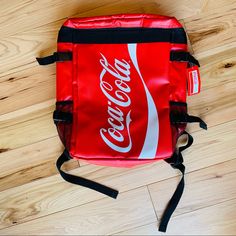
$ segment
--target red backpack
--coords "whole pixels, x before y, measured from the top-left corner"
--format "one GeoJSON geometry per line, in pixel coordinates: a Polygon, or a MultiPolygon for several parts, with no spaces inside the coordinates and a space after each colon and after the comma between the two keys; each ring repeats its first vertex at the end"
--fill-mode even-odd
{"type": "Polygon", "coordinates": [[[57,161],[57,167],[62,177],[69,182],[87,187],[107,195],[113,198],[117,197],[118,191],[93,181],[61,171],[62,164],[72,158],[84,160],[92,164],[122,167],[130,167],[162,160],[170,163],[172,167],[181,171],[183,176],[163,215],[160,225],[159,230],[165,232],[168,222],[180,199],[184,188],[184,175],[185,169],[181,152],[192,144],[193,138],[185,130],[187,122],[199,122],[201,128],[207,129],[207,125],[198,117],[187,115],[186,94],[188,89],[189,96],[200,92],[200,82],[198,69],[199,63],[187,50],[186,34],[180,23],[173,17],[145,14],[124,14],[120,15],[84,18],[73,18],[66,21],[59,31],[57,52],[50,56],[36,59],[43,66],[57,61],[57,100],[53,118],[61,139],[66,149],[57,161]],[[177,139],[184,134],[188,136],[187,145],[176,148],[177,139]]]}

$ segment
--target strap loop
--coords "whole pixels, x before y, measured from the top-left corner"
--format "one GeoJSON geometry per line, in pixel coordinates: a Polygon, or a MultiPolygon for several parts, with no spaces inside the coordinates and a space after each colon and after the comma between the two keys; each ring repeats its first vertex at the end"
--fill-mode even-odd
{"type": "Polygon", "coordinates": [[[170,115],[171,124],[172,123],[193,123],[198,122],[200,127],[203,129],[207,130],[207,124],[200,118],[196,116],[189,115],[186,113],[175,112],[171,112],[170,115]]]}
{"type": "Polygon", "coordinates": [[[56,163],[57,168],[63,179],[73,184],[78,185],[89,188],[106,195],[112,198],[116,199],[119,192],[118,191],[103,185],[98,183],[91,180],[86,179],[82,177],[72,175],[65,172],[61,170],[61,167],[63,164],[71,159],[69,152],[65,149],[64,151],[58,159],[56,163]]]}
{"type": "Polygon", "coordinates": [[[71,61],[72,59],[72,52],[54,52],[52,55],[40,58],[36,58],[37,62],[38,60],[39,65],[46,65],[51,64],[55,62],[71,61]]]}
{"type": "Polygon", "coordinates": [[[172,61],[189,62],[191,64],[198,65],[196,66],[200,67],[200,65],[197,59],[194,58],[189,52],[181,51],[171,51],[170,54],[170,60],[172,61]]]}

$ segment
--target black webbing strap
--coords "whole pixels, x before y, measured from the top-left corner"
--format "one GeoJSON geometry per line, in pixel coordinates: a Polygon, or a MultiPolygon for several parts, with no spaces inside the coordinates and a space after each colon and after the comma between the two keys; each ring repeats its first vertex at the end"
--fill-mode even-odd
{"type": "Polygon", "coordinates": [[[71,158],[67,150],[64,150],[64,151],[58,159],[56,163],[57,168],[63,179],[73,184],[79,185],[92,189],[108,196],[112,198],[116,199],[119,192],[118,191],[111,188],[105,186],[96,182],[77,176],[72,175],[65,172],[61,170],[61,166],[66,162],[70,160],[71,158]]]}
{"type": "Polygon", "coordinates": [[[185,170],[185,166],[183,164],[183,157],[181,153],[184,150],[192,145],[193,141],[193,137],[185,131],[183,131],[185,132],[181,135],[186,134],[188,135],[188,141],[186,145],[179,148],[179,152],[177,153],[175,152],[172,156],[171,158],[164,160],[168,163],[175,169],[177,169],[182,173],[182,177],[172,197],[169,202],[161,219],[161,221],[159,227],[159,231],[164,232],[166,232],[167,227],[168,223],[180,200],[183,193],[184,188],[185,184],[184,179],[185,170]]]}
{"type": "Polygon", "coordinates": [[[194,58],[189,52],[177,51],[171,51],[170,56],[170,60],[173,61],[178,61],[189,62],[191,64],[198,65],[196,66],[200,67],[200,65],[197,59],[194,58]]]}
{"type": "Polygon", "coordinates": [[[55,124],[57,124],[59,122],[72,123],[73,117],[72,113],[68,112],[58,111],[60,110],[55,110],[53,113],[53,119],[55,124]]]}
{"type": "Polygon", "coordinates": [[[52,55],[40,58],[36,58],[36,59],[40,65],[46,65],[51,64],[55,62],[71,61],[72,59],[72,52],[54,52],[52,55]]]}
{"type": "Polygon", "coordinates": [[[196,116],[189,115],[186,113],[171,112],[170,115],[170,117],[171,123],[175,124],[176,123],[195,123],[195,122],[199,123],[199,126],[203,129],[207,130],[207,124],[200,118],[196,116]]]}

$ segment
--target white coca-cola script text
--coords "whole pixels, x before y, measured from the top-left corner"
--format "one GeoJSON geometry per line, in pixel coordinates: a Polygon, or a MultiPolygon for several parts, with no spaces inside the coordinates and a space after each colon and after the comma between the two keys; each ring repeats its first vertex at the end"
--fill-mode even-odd
{"type": "Polygon", "coordinates": [[[110,127],[106,129],[107,128],[100,128],[100,134],[103,140],[109,147],[118,152],[125,153],[129,152],[132,147],[132,142],[130,134],[130,130],[131,116],[130,118],[131,111],[129,108],[131,104],[131,100],[129,95],[132,89],[129,87],[130,77],[130,64],[126,61],[124,59],[120,60],[116,59],[114,61],[114,66],[109,64],[105,56],[101,54],[100,64],[101,64],[103,68],[100,75],[100,87],[103,93],[108,100],[108,110],[107,108],[108,117],[107,121],[110,127]],[[111,84],[108,80],[106,82],[105,75],[107,72],[110,78],[114,79],[114,83],[111,84]],[[124,109],[125,109],[127,114],[124,114],[124,109]]]}

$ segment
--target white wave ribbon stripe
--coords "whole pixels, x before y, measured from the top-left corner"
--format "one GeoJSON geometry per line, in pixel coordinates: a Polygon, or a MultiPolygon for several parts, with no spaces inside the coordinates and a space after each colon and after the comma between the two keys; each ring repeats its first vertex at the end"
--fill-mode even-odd
{"type": "Polygon", "coordinates": [[[137,44],[133,43],[135,44],[128,44],[128,51],[132,62],[139,75],[145,90],[147,100],[148,110],[148,120],[146,134],[143,146],[141,152],[139,156],[139,159],[154,159],[155,157],[158,145],[159,133],[159,123],[157,110],[155,104],[151,95],[146,85],[140,72],[137,60],[137,44]]]}

